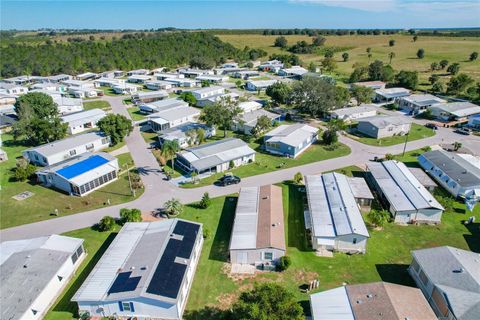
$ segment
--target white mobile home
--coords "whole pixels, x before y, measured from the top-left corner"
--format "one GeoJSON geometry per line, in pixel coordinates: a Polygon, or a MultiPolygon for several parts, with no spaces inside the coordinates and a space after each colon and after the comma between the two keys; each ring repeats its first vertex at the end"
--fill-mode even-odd
{"type": "Polygon", "coordinates": [[[112,88],[115,94],[129,94],[131,95],[137,92],[138,91],[138,87],[134,85],[126,84],[123,84],[119,85],[114,85],[112,88]]]}
{"type": "Polygon", "coordinates": [[[241,188],[237,202],[229,248],[230,252],[230,260],[232,264],[248,264],[258,266],[274,266],[280,257],[285,256],[286,250],[282,196],[282,188],[272,185],[266,185],[259,187],[247,187],[241,188]]]}
{"type": "Polygon", "coordinates": [[[367,180],[372,188],[377,194],[380,201],[385,208],[390,212],[396,223],[406,224],[409,223],[415,223],[440,224],[442,215],[444,209],[441,205],[425,187],[420,183],[406,166],[401,162],[391,160],[380,162],[369,162],[367,165],[367,180]]]}
{"type": "Polygon", "coordinates": [[[277,80],[248,80],[246,84],[246,89],[250,91],[260,91],[265,89],[279,81],[277,80]]]}
{"type": "Polygon", "coordinates": [[[410,94],[410,90],[403,88],[387,88],[385,89],[379,89],[375,90],[375,101],[379,103],[382,103],[389,104],[397,102],[400,98],[409,96],[410,94]]]}
{"type": "Polygon", "coordinates": [[[159,100],[163,100],[169,96],[167,92],[162,90],[158,90],[160,91],[142,92],[138,92],[132,95],[132,101],[137,104],[144,103],[154,102],[159,100]]]}
{"type": "Polygon", "coordinates": [[[357,127],[357,131],[367,136],[379,139],[381,138],[390,137],[397,135],[404,135],[409,133],[411,126],[411,122],[403,117],[399,116],[385,116],[379,115],[376,116],[364,118],[359,119],[357,127]]]}
{"type": "Polygon", "coordinates": [[[297,123],[298,124],[286,125],[280,125],[264,135],[263,139],[264,141],[265,151],[274,154],[295,158],[302,153],[307,150],[309,146],[317,140],[318,136],[318,129],[314,127],[305,124],[297,123]]]}
{"type": "Polygon", "coordinates": [[[171,82],[159,80],[153,80],[149,81],[146,81],[144,84],[145,87],[150,90],[166,90],[171,89],[173,85],[171,82]]]}
{"type": "Polygon", "coordinates": [[[307,196],[308,208],[304,213],[305,219],[305,225],[312,244],[313,249],[321,252],[325,250],[352,253],[365,253],[367,240],[370,237],[362,217],[360,209],[347,177],[341,174],[335,173],[327,173],[320,175],[305,176],[305,184],[307,196]]]}
{"type": "Polygon", "coordinates": [[[83,111],[83,103],[82,99],[76,98],[74,98],[64,97],[59,94],[53,94],[51,95],[54,101],[57,105],[58,110],[61,115],[83,111]]]}
{"type": "Polygon", "coordinates": [[[191,91],[191,92],[196,99],[199,100],[205,99],[209,97],[225,94],[225,90],[223,87],[217,86],[213,86],[211,87],[206,87],[199,89],[191,91]]]}
{"type": "Polygon", "coordinates": [[[110,143],[109,137],[97,132],[91,132],[83,134],[70,137],[23,151],[23,156],[33,164],[41,166],[47,166],[55,164],[77,155],[87,152],[96,152],[108,147],[110,143]]]}
{"type": "Polygon", "coordinates": [[[20,95],[25,94],[27,93],[29,89],[26,87],[20,85],[3,82],[0,82],[0,91],[2,91],[5,93],[13,95],[20,95]]]}
{"type": "Polygon", "coordinates": [[[107,153],[102,152],[97,154],[85,153],[47,167],[42,168],[36,172],[37,177],[39,182],[48,187],[63,191],[71,195],[80,196],[84,196],[114,181],[118,178],[119,164],[116,158],[107,153]]]}
{"type": "Polygon", "coordinates": [[[198,139],[196,135],[190,135],[187,133],[199,130],[203,130],[204,134],[204,138],[210,138],[216,134],[216,129],[205,124],[190,122],[186,122],[188,123],[181,124],[172,128],[160,131],[158,134],[159,141],[161,145],[166,141],[177,141],[177,142],[181,148],[186,148],[190,146],[198,144],[198,139]]]}
{"type": "Polygon", "coordinates": [[[412,94],[412,95],[400,98],[398,101],[399,107],[403,110],[411,114],[415,115],[423,112],[427,110],[430,106],[446,102],[445,100],[429,94],[412,94]]]}
{"type": "Polygon", "coordinates": [[[253,129],[256,125],[259,118],[265,116],[269,118],[272,122],[273,125],[276,121],[280,121],[281,115],[267,111],[263,109],[254,109],[254,110],[242,113],[240,116],[240,121],[234,121],[234,122],[231,128],[233,131],[237,131],[242,132],[247,135],[251,134],[253,129]]]}
{"type": "Polygon", "coordinates": [[[140,112],[148,114],[148,113],[152,113],[159,112],[179,107],[189,107],[188,103],[183,100],[175,98],[170,98],[149,103],[141,104],[139,105],[140,112]]]}
{"type": "Polygon", "coordinates": [[[161,221],[149,222],[126,223],[111,244],[72,299],[78,304],[80,314],[87,312],[91,317],[102,317],[181,320],[188,298],[203,244],[203,233],[201,224],[179,219],[169,219],[161,221]]]}
{"type": "Polygon", "coordinates": [[[132,75],[127,78],[127,82],[141,84],[147,83],[146,82],[151,80],[151,77],[146,75],[132,75]]]}
{"type": "Polygon", "coordinates": [[[68,133],[72,135],[91,129],[96,127],[97,122],[101,119],[106,116],[105,110],[97,109],[88,110],[63,116],[60,118],[63,122],[68,124],[68,133]]]}
{"type": "Polygon", "coordinates": [[[228,76],[220,75],[202,75],[195,78],[196,80],[201,82],[205,81],[212,84],[219,84],[224,82],[228,80],[229,78],[228,76]]]}
{"type": "Polygon", "coordinates": [[[66,287],[85,257],[82,239],[56,235],[22,240],[2,242],[0,246],[0,287],[2,308],[0,308],[0,319],[35,320],[42,319],[66,287]]]}
{"type": "Polygon", "coordinates": [[[148,123],[153,131],[157,132],[160,131],[175,127],[179,125],[191,122],[196,122],[196,121],[200,115],[200,110],[192,107],[186,106],[177,107],[154,113],[148,116],[148,123]]]}
{"type": "Polygon", "coordinates": [[[377,108],[373,105],[363,104],[357,107],[351,107],[336,109],[330,112],[330,117],[334,119],[338,119],[346,121],[350,121],[365,118],[372,117],[377,115],[377,108]]]}
{"type": "Polygon", "coordinates": [[[477,115],[480,114],[480,106],[469,102],[454,102],[450,103],[445,103],[432,105],[429,109],[432,113],[435,118],[441,121],[463,121],[467,122],[469,116],[477,115]]]}
{"type": "Polygon", "coordinates": [[[127,72],[127,76],[140,75],[148,75],[150,72],[150,70],[146,69],[134,69],[136,70],[132,70],[127,72]]]}

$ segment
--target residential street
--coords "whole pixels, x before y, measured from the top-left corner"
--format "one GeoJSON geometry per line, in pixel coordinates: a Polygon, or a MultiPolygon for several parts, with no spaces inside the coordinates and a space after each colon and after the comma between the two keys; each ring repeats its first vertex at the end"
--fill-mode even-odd
{"type": "MultiPolygon", "coordinates": [[[[242,179],[241,184],[227,187],[209,186],[191,189],[181,189],[166,181],[155,158],[141,134],[137,125],[126,141],[128,148],[139,171],[145,186],[145,192],[141,197],[131,202],[81,213],[61,217],[2,230],[0,234],[0,241],[37,237],[52,234],[59,234],[69,231],[94,225],[104,216],[108,215],[118,217],[120,208],[138,208],[144,211],[153,211],[162,207],[163,203],[173,197],[177,198],[183,203],[190,203],[199,200],[204,192],[209,192],[211,198],[234,193],[244,186],[257,186],[281,182],[292,178],[297,171],[306,174],[315,174],[352,165],[362,165],[376,156],[382,157],[387,153],[398,154],[403,151],[403,144],[387,147],[378,147],[362,144],[342,135],[339,140],[351,148],[351,153],[346,156],[313,163],[297,167],[277,171],[242,179]]],[[[407,151],[443,143],[451,143],[458,141],[478,155],[480,151],[480,136],[462,136],[447,128],[439,128],[435,136],[425,139],[409,142],[407,146],[407,151]]],[[[130,117],[123,102],[124,96],[116,97],[106,96],[102,98],[111,103],[114,112],[130,117]]],[[[404,116],[399,113],[393,111],[395,115],[404,116]]],[[[422,119],[414,122],[423,123],[422,119]]]]}

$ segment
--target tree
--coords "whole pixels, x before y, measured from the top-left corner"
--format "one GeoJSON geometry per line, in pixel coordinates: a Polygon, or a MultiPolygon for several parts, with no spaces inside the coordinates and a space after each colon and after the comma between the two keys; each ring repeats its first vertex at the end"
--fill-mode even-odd
{"type": "Polygon", "coordinates": [[[213,59],[208,58],[204,56],[197,56],[192,58],[191,58],[189,62],[190,67],[194,68],[203,69],[210,69],[214,67],[215,65],[215,63],[213,59]]]}
{"type": "Polygon", "coordinates": [[[445,90],[443,83],[439,81],[435,82],[432,86],[432,91],[435,93],[443,93],[445,90]]]}
{"type": "Polygon", "coordinates": [[[234,100],[230,96],[226,97],[223,97],[217,102],[211,105],[204,107],[201,114],[200,119],[210,126],[222,126],[224,133],[224,137],[226,137],[226,133],[228,129],[232,126],[235,121],[241,121],[239,115],[244,111],[238,106],[238,102],[234,100]]]}
{"type": "Polygon", "coordinates": [[[379,60],[376,60],[368,66],[368,76],[369,80],[374,81],[385,81],[387,82],[392,80],[394,76],[393,73],[393,69],[389,66],[385,66],[383,62],[379,60]]]}
{"type": "Polygon", "coordinates": [[[165,158],[167,161],[171,159],[171,166],[174,171],[174,160],[176,156],[176,153],[180,151],[180,147],[177,140],[167,140],[163,142],[161,149],[161,156],[165,158]]]}
{"type": "Polygon", "coordinates": [[[98,229],[103,232],[106,231],[110,231],[114,229],[115,225],[115,220],[113,217],[109,216],[104,216],[100,221],[98,224],[98,229]]]}
{"type": "Polygon", "coordinates": [[[187,139],[187,144],[190,146],[194,145],[197,141],[197,130],[192,128],[190,129],[188,129],[185,133],[185,135],[187,139]]]}
{"type": "Polygon", "coordinates": [[[321,36],[316,36],[318,37],[313,38],[312,42],[313,46],[323,46],[325,43],[327,39],[326,38],[321,36]]]}
{"type": "Polygon", "coordinates": [[[288,256],[281,256],[276,266],[276,270],[281,272],[287,270],[291,264],[291,258],[288,256]]]}
{"type": "Polygon", "coordinates": [[[312,117],[326,115],[331,110],[340,105],[344,105],[347,101],[339,101],[339,95],[337,95],[337,88],[332,84],[320,78],[314,77],[307,77],[302,80],[295,82],[292,87],[292,92],[290,98],[292,105],[301,111],[310,114],[312,117]]]}
{"type": "Polygon", "coordinates": [[[294,182],[297,184],[301,184],[303,181],[303,174],[301,172],[297,172],[294,176],[294,182]]]}
{"type": "Polygon", "coordinates": [[[448,72],[453,75],[455,75],[459,72],[460,68],[460,67],[459,63],[454,63],[450,65],[449,65],[447,69],[447,73],[448,72]]]}
{"type": "Polygon", "coordinates": [[[122,141],[127,136],[133,131],[132,121],[124,116],[119,114],[115,114],[111,113],[113,114],[108,114],[104,117],[98,121],[97,125],[99,129],[105,133],[110,139],[111,145],[115,145],[122,141]]]}
{"type": "Polygon", "coordinates": [[[454,151],[457,151],[462,147],[462,143],[461,142],[457,142],[457,141],[453,143],[453,147],[454,151]]]}
{"type": "Polygon", "coordinates": [[[197,102],[197,100],[193,94],[192,92],[182,92],[179,97],[186,102],[191,106],[195,106],[197,102]]]}
{"type": "Polygon", "coordinates": [[[19,158],[16,163],[16,166],[14,170],[14,177],[16,181],[25,181],[33,177],[35,173],[36,169],[36,167],[23,158],[19,158]]]}
{"type": "Polygon", "coordinates": [[[349,58],[349,54],[346,52],[345,51],[342,55],[342,58],[344,62],[347,62],[349,58]]]}
{"type": "Polygon", "coordinates": [[[414,36],[413,37],[413,42],[416,42],[418,40],[418,36],[416,35],[414,36]]]}
{"type": "Polygon", "coordinates": [[[201,201],[199,203],[199,207],[203,209],[207,209],[210,205],[211,204],[211,200],[208,192],[205,192],[202,197],[201,201]]]}
{"type": "Polygon", "coordinates": [[[275,47],[286,48],[288,43],[287,39],[285,37],[281,36],[275,39],[274,45],[275,47]]]}
{"type": "Polygon", "coordinates": [[[389,59],[389,63],[390,65],[392,61],[395,56],[395,53],[394,52],[390,52],[388,55],[389,59]]]}
{"type": "Polygon", "coordinates": [[[196,136],[197,142],[198,144],[202,144],[206,140],[205,131],[203,128],[197,128],[196,131],[196,136]]]}
{"type": "Polygon", "coordinates": [[[353,85],[351,91],[352,95],[356,100],[358,104],[367,103],[371,103],[373,95],[374,95],[374,90],[371,88],[364,86],[359,86],[353,85]]]}
{"type": "Polygon", "coordinates": [[[332,128],[333,129],[329,129],[323,132],[322,139],[323,143],[327,145],[333,145],[337,143],[338,141],[338,139],[337,130],[332,128]]]}
{"type": "Polygon", "coordinates": [[[288,84],[281,82],[277,82],[272,85],[266,88],[266,94],[277,104],[286,104],[291,93],[291,88],[288,84]]]}
{"type": "Polygon", "coordinates": [[[388,222],[390,214],[387,210],[372,210],[368,213],[368,217],[371,222],[376,226],[381,228],[388,222]]]}
{"type": "Polygon", "coordinates": [[[363,65],[359,65],[355,67],[354,70],[350,76],[349,81],[351,83],[358,82],[366,79],[368,75],[369,68],[367,66],[363,65]]]}
{"type": "Polygon", "coordinates": [[[392,39],[390,40],[389,41],[389,46],[392,47],[395,45],[395,41],[396,40],[392,39]]]}
{"type": "Polygon", "coordinates": [[[334,51],[332,49],[328,48],[325,50],[324,57],[327,58],[333,58],[334,56],[334,51]]]}
{"type": "Polygon", "coordinates": [[[369,47],[367,47],[366,50],[367,54],[370,54],[372,49],[369,47]]]}
{"type": "Polygon", "coordinates": [[[135,208],[131,209],[126,208],[122,208],[121,210],[120,208],[120,215],[121,221],[122,223],[131,222],[141,222],[142,220],[141,212],[140,210],[135,208]]]}
{"type": "Polygon", "coordinates": [[[336,68],[337,67],[336,63],[334,59],[330,57],[326,57],[328,58],[323,59],[321,63],[322,65],[323,70],[324,70],[327,72],[333,72],[336,68]]]}
{"type": "Polygon", "coordinates": [[[264,320],[268,319],[283,320],[303,320],[304,318],[302,307],[298,304],[294,295],[276,283],[266,283],[255,285],[254,289],[242,292],[237,302],[232,307],[231,315],[233,320],[264,320]]]}
{"type": "Polygon", "coordinates": [[[425,54],[425,50],[423,49],[419,49],[417,52],[417,58],[422,59],[424,58],[425,54]]]}
{"type": "Polygon", "coordinates": [[[472,52],[470,55],[469,60],[472,61],[477,60],[478,56],[478,52],[472,52]]]}
{"type": "Polygon", "coordinates": [[[434,74],[433,74],[429,77],[428,81],[429,79],[429,81],[432,85],[438,81],[439,81],[440,77],[438,75],[434,74]]]}
{"type": "Polygon", "coordinates": [[[403,87],[415,90],[418,84],[418,72],[416,71],[407,71],[401,70],[395,77],[395,81],[398,86],[403,87]]]}
{"type": "Polygon", "coordinates": [[[262,134],[266,132],[271,128],[272,128],[272,121],[268,116],[264,115],[261,115],[257,120],[257,122],[251,132],[256,138],[258,138],[263,135],[262,134]]]}
{"type": "Polygon", "coordinates": [[[182,213],[184,209],[183,205],[182,205],[178,199],[174,198],[171,199],[165,202],[164,208],[166,212],[169,216],[176,216],[182,213]]]}
{"type": "MultiPolygon", "coordinates": [[[[201,83],[200,82],[202,88],[209,87],[211,86],[210,82],[206,80],[202,80],[201,83]]],[[[189,93],[191,93],[190,91],[189,93]]]]}
{"type": "Polygon", "coordinates": [[[33,92],[20,96],[15,103],[15,111],[19,120],[14,124],[13,129],[14,138],[17,139],[23,136],[33,145],[37,145],[61,139],[65,137],[67,132],[68,124],[62,122],[59,117],[58,107],[51,97],[45,93],[33,92]]]}
{"type": "Polygon", "coordinates": [[[313,61],[311,62],[310,63],[308,67],[308,71],[310,72],[314,72],[313,73],[317,71],[317,67],[313,61]]]}
{"type": "Polygon", "coordinates": [[[447,84],[447,94],[460,94],[464,92],[467,88],[473,84],[474,84],[474,80],[466,74],[462,73],[457,76],[451,77],[448,83],[447,84]]]}
{"type": "Polygon", "coordinates": [[[448,60],[444,60],[446,59],[442,60],[439,62],[439,66],[440,66],[442,70],[446,68],[447,67],[449,63],[448,60]]]}

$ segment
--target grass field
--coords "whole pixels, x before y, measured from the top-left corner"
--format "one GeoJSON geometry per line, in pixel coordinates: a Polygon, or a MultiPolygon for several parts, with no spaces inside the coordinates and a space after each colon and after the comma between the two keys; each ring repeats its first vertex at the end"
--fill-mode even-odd
{"type": "MultiPolygon", "coordinates": [[[[368,63],[369,59],[366,51],[368,47],[372,48],[371,62],[377,59],[389,63],[388,53],[395,52],[395,57],[392,61],[392,67],[396,70],[405,70],[418,71],[422,88],[429,87],[427,80],[432,73],[430,69],[431,63],[446,59],[451,63],[457,62],[461,65],[460,72],[465,72],[478,81],[480,80],[480,63],[468,61],[469,55],[480,47],[480,39],[475,37],[436,37],[420,36],[415,43],[410,35],[398,35],[364,36],[357,35],[347,36],[327,36],[326,47],[351,48],[345,51],[349,53],[349,60],[345,63],[341,58],[341,52],[334,55],[337,62],[337,71],[344,80],[352,73],[352,65],[356,63],[368,63]],[[421,48],[425,49],[425,57],[421,59],[416,58],[416,52],[421,48]],[[391,38],[396,41],[395,46],[389,47],[388,42],[391,38]]],[[[217,35],[220,39],[240,48],[248,47],[265,49],[269,54],[287,52],[273,46],[274,41],[277,36],[265,36],[257,34],[241,34],[239,35],[217,35]]],[[[302,54],[298,56],[307,65],[311,62],[318,63],[323,59],[323,55],[315,54],[302,54]]],[[[298,41],[304,40],[310,43],[312,38],[302,35],[286,35],[289,45],[293,44],[298,41]]],[[[445,71],[434,71],[440,75],[445,71]]],[[[447,81],[449,76],[445,76],[443,81],[447,81]]]]}
{"type": "Polygon", "coordinates": [[[102,100],[98,100],[98,101],[88,101],[83,102],[84,110],[99,109],[101,109],[105,111],[111,110],[111,106],[109,102],[107,101],[102,100]]]}
{"type": "MultiPolygon", "coordinates": [[[[365,136],[355,131],[352,136],[352,133],[348,136],[362,143],[375,146],[390,146],[398,144],[405,143],[406,136],[397,136],[382,138],[378,139],[365,136]]],[[[424,126],[414,123],[412,123],[410,131],[408,137],[408,141],[413,141],[430,137],[435,135],[435,131],[424,126]]]]}
{"type": "MultiPolygon", "coordinates": [[[[0,204],[0,227],[1,229],[38,221],[50,219],[57,217],[53,214],[56,208],[61,216],[68,215],[98,208],[106,206],[109,199],[111,205],[128,202],[134,199],[130,192],[127,175],[120,176],[118,180],[113,182],[98,190],[83,197],[70,196],[66,194],[50,189],[29,181],[23,182],[14,181],[12,178],[12,169],[15,167],[16,159],[26,147],[13,141],[12,136],[8,134],[2,134],[3,148],[8,154],[9,160],[0,164],[1,199],[0,204]],[[19,202],[11,197],[25,191],[29,191],[35,194],[31,197],[19,202]]],[[[130,154],[119,155],[119,165],[132,161],[130,154]]],[[[143,193],[143,190],[138,190],[137,197],[143,193]]]]}
{"type": "Polygon", "coordinates": [[[127,110],[130,116],[133,121],[140,121],[146,119],[146,116],[140,112],[140,111],[139,107],[134,106],[136,107],[131,107],[127,108],[127,110]]]}

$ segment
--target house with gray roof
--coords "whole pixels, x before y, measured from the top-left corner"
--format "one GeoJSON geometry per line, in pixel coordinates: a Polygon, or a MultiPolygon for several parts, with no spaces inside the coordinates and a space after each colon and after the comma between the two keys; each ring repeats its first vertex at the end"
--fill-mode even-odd
{"type": "Polygon", "coordinates": [[[480,158],[466,154],[461,154],[450,152],[443,150],[434,150],[421,154],[418,158],[419,163],[424,170],[439,184],[455,197],[463,197],[475,195],[480,198],[480,158]]]}
{"type": "Polygon", "coordinates": [[[33,320],[42,319],[66,287],[85,257],[82,239],[56,235],[35,238],[1,242],[0,247],[0,305],[0,319],[26,319],[33,320]]]}
{"type": "Polygon", "coordinates": [[[396,223],[406,224],[409,223],[429,223],[437,224],[441,222],[441,217],[444,210],[442,206],[428,190],[423,186],[406,166],[401,162],[392,160],[380,162],[369,162],[367,165],[367,181],[378,197],[383,206],[390,212],[396,223]]]}
{"type": "Polygon", "coordinates": [[[151,91],[145,92],[141,91],[136,93],[132,95],[132,102],[136,103],[137,104],[154,102],[159,100],[163,100],[169,96],[168,92],[167,92],[163,90],[159,90],[155,91],[151,91]]]}
{"type": "Polygon", "coordinates": [[[185,170],[189,172],[204,173],[212,173],[223,172],[231,169],[231,164],[236,167],[250,163],[255,161],[255,156],[256,152],[248,146],[248,144],[237,138],[228,138],[221,140],[212,142],[189,148],[178,153],[177,152],[176,163],[185,170]]]}
{"type": "Polygon", "coordinates": [[[424,294],[439,319],[470,320],[478,320],[480,313],[480,261],[479,254],[469,251],[447,246],[412,251],[413,260],[408,270],[410,274],[424,294]]]}
{"type": "Polygon", "coordinates": [[[437,320],[437,318],[420,290],[413,287],[384,282],[377,282],[373,283],[369,283],[344,286],[320,292],[310,295],[310,303],[312,316],[312,320],[404,320],[437,320]]]}
{"type": "Polygon", "coordinates": [[[28,149],[22,152],[23,155],[30,163],[41,166],[49,166],[61,162],[74,156],[89,152],[96,152],[108,147],[110,143],[110,138],[102,133],[96,132],[90,132],[73,136],[67,138],[28,149]]]}
{"type": "Polygon", "coordinates": [[[83,100],[79,98],[74,98],[66,97],[62,96],[59,92],[49,92],[49,95],[52,96],[53,101],[57,104],[57,108],[60,114],[62,115],[83,111],[84,107],[83,106],[83,100]]]}
{"type": "Polygon", "coordinates": [[[213,84],[219,84],[224,82],[228,80],[229,78],[228,76],[222,75],[206,74],[204,74],[194,78],[198,81],[202,82],[204,81],[213,84]]]}
{"type": "Polygon", "coordinates": [[[29,90],[28,88],[14,83],[0,82],[0,92],[3,92],[8,94],[17,95],[26,94],[29,90]]]}
{"type": "Polygon", "coordinates": [[[389,104],[397,102],[400,98],[405,97],[411,95],[410,90],[403,88],[382,88],[384,89],[379,89],[375,90],[375,99],[374,97],[375,102],[386,104],[389,104]]]}
{"type": "Polygon", "coordinates": [[[347,122],[358,119],[372,117],[377,115],[377,107],[373,105],[369,104],[363,104],[356,107],[349,107],[332,110],[330,113],[330,117],[334,119],[338,119],[343,120],[347,122]]]}
{"type": "Polygon", "coordinates": [[[362,217],[360,209],[356,199],[357,196],[351,186],[347,176],[337,173],[325,173],[327,174],[305,176],[305,184],[308,204],[308,208],[304,213],[306,229],[311,241],[313,249],[322,252],[326,250],[350,253],[365,253],[367,240],[370,237],[362,217]]]}
{"type": "Polygon", "coordinates": [[[178,107],[171,108],[153,113],[148,116],[148,124],[153,131],[157,132],[178,126],[179,125],[191,122],[196,122],[196,121],[200,115],[200,111],[199,109],[187,106],[176,106],[178,107]]]}
{"type": "Polygon", "coordinates": [[[259,118],[263,116],[267,117],[271,120],[273,124],[281,119],[281,115],[262,109],[257,109],[242,113],[239,117],[239,120],[234,122],[231,129],[234,131],[242,132],[247,135],[251,134],[252,130],[256,125],[259,118]]]}
{"type": "Polygon", "coordinates": [[[403,135],[407,134],[410,130],[411,126],[411,122],[404,117],[398,116],[387,116],[379,115],[377,116],[363,118],[359,119],[357,127],[357,131],[362,134],[370,137],[378,139],[387,137],[391,137],[397,135],[403,135]]]}
{"type": "Polygon", "coordinates": [[[428,108],[435,118],[442,121],[468,121],[468,117],[474,115],[480,114],[480,106],[469,102],[451,102],[449,103],[436,104],[428,108]]]}
{"type": "Polygon", "coordinates": [[[151,81],[146,81],[144,84],[145,87],[150,90],[166,90],[171,89],[173,85],[171,82],[160,80],[149,80],[151,81]]]}
{"type": "Polygon", "coordinates": [[[318,139],[318,129],[314,127],[304,124],[298,123],[291,125],[280,125],[264,135],[264,146],[266,151],[270,153],[295,158],[303,152],[313,143],[318,139]]]}
{"type": "Polygon", "coordinates": [[[93,317],[110,317],[126,319],[158,319],[181,320],[183,315],[203,244],[203,236],[202,225],[198,223],[175,218],[151,222],[137,222],[125,224],[71,300],[77,303],[80,314],[88,314],[93,317]]]}
{"type": "Polygon", "coordinates": [[[75,134],[80,133],[93,128],[96,128],[97,122],[106,116],[106,112],[100,109],[97,108],[75,113],[69,114],[61,117],[62,122],[67,123],[68,127],[67,132],[72,135],[75,134]]]}
{"type": "Polygon", "coordinates": [[[157,101],[147,103],[143,103],[139,105],[140,112],[147,114],[152,113],[160,112],[172,109],[179,107],[188,107],[189,105],[188,103],[181,99],[175,98],[168,98],[170,99],[165,99],[157,101]]]}
{"type": "Polygon", "coordinates": [[[246,90],[251,91],[258,91],[265,90],[270,86],[279,81],[277,80],[272,79],[272,80],[248,80],[245,86],[246,90]]]}
{"type": "Polygon", "coordinates": [[[241,188],[237,202],[229,248],[230,254],[230,260],[232,264],[248,264],[258,266],[262,266],[267,269],[274,267],[277,261],[286,254],[286,247],[282,195],[282,188],[272,185],[266,185],[258,187],[247,187],[241,188]]]}
{"type": "Polygon", "coordinates": [[[47,77],[48,81],[48,82],[57,83],[63,82],[69,80],[71,80],[73,77],[71,75],[63,74],[57,74],[59,75],[55,75],[47,77]]]}
{"type": "Polygon", "coordinates": [[[140,75],[148,75],[150,72],[150,70],[146,69],[134,69],[136,70],[131,70],[127,72],[127,76],[140,75]]]}
{"type": "Polygon", "coordinates": [[[118,179],[119,164],[117,159],[104,151],[96,154],[88,153],[84,153],[53,165],[42,168],[36,172],[37,178],[42,185],[58,190],[62,191],[70,195],[77,196],[84,196],[118,179]]]}
{"type": "Polygon", "coordinates": [[[201,129],[204,133],[204,138],[210,138],[216,134],[216,129],[205,124],[192,122],[189,122],[158,132],[158,137],[161,146],[165,141],[177,141],[177,142],[181,148],[186,148],[189,146],[194,145],[198,143],[198,139],[196,133],[193,136],[189,135],[189,132],[196,132],[201,129]]]}
{"type": "Polygon", "coordinates": [[[398,101],[399,107],[407,113],[415,115],[423,112],[427,110],[431,106],[442,103],[446,103],[446,100],[440,98],[430,94],[413,94],[409,96],[401,97],[398,101]]]}

